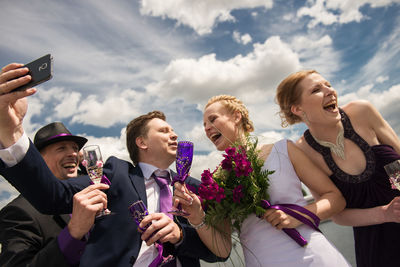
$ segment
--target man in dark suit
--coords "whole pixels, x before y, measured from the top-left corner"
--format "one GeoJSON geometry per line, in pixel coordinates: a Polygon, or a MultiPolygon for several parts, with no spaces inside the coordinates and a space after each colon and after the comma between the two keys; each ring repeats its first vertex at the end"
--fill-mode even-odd
{"type": "MultiPolygon", "coordinates": [[[[104,206],[99,200],[92,197],[96,195],[92,188],[97,186],[93,186],[76,194],[74,202],[74,210],[71,216],[67,214],[61,215],[46,215],[39,212],[21,195],[16,198],[4,207],[0,212],[0,242],[2,246],[0,256],[0,266],[73,266],[77,265],[86,244],[84,236],[92,227],[96,213],[95,206],[100,210],[104,206]]],[[[77,177],[78,159],[78,152],[87,141],[84,137],[72,135],[66,127],[60,122],[55,122],[47,125],[38,130],[34,138],[34,144],[40,152],[49,168],[56,177],[61,180],[77,177]]],[[[97,193],[105,198],[105,194],[99,190],[97,193]]]]}
{"type": "MultiPolygon", "coordinates": [[[[160,212],[160,187],[153,182],[153,177],[151,172],[155,169],[165,170],[174,162],[177,145],[176,141],[177,137],[169,124],[162,117],[153,117],[150,113],[130,121],[127,128],[127,145],[133,163],[139,162],[135,166],[128,162],[110,156],[104,166],[104,173],[111,182],[110,188],[107,192],[108,207],[113,214],[104,217],[96,223],[92,230],[81,261],[81,266],[137,266],[152,259],[154,252],[152,245],[157,241],[162,242],[166,251],[177,259],[176,266],[200,266],[199,258],[210,262],[222,260],[210,252],[201,241],[195,229],[191,227],[185,219],[172,219],[165,214],[160,212]],[[141,200],[155,212],[149,215],[153,221],[152,225],[146,230],[143,236],[152,237],[143,243],[142,236],[128,211],[128,207],[137,200],[141,200]],[[139,135],[130,135],[130,131],[139,135]]],[[[0,128],[5,130],[0,132],[0,144],[8,150],[20,149],[26,153],[15,160],[15,165],[7,165],[0,161],[0,173],[26,197],[40,211],[48,213],[65,213],[71,210],[72,202],[72,195],[88,185],[90,179],[86,176],[64,181],[59,181],[47,170],[37,151],[27,138],[25,134],[21,123],[27,109],[27,102],[25,97],[35,93],[37,89],[29,89],[25,91],[9,93],[12,89],[29,82],[30,76],[25,74],[29,71],[16,64],[10,64],[2,69],[0,76],[0,128]],[[37,193],[32,189],[41,188],[43,192],[37,193]],[[29,142],[27,146],[20,145],[25,142],[29,142]],[[28,173],[30,177],[26,179],[28,173]]],[[[195,187],[199,185],[199,181],[190,177],[185,182],[195,187]]]]}

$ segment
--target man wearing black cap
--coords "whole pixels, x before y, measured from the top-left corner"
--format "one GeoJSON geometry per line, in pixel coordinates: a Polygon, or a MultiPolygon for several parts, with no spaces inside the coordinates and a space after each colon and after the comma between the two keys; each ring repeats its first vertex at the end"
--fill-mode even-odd
{"type": "MultiPolygon", "coordinates": [[[[2,245],[0,256],[0,266],[73,266],[79,264],[79,260],[86,243],[84,237],[93,225],[96,212],[102,209],[106,201],[105,193],[97,189],[106,189],[105,185],[92,185],[75,195],[72,215],[46,215],[39,212],[21,195],[12,201],[0,211],[0,241],[2,245]]],[[[68,129],[60,122],[55,122],[47,125],[38,130],[34,138],[34,144],[41,154],[49,168],[56,177],[61,180],[77,177],[78,161],[78,152],[88,140],[83,137],[72,135],[68,129]]]]}

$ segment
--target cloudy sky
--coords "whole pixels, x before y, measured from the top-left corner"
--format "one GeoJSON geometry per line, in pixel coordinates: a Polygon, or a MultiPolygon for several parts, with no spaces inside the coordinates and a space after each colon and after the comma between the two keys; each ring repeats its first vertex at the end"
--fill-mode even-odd
{"type": "MultiPolygon", "coordinates": [[[[297,139],[305,128],[300,126],[281,129],[274,97],[276,86],[288,74],[301,69],[316,69],[333,84],[339,95],[340,105],[355,99],[367,99],[375,105],[396,131],[400,133],[399,105],[400,95],[400,0],[212,0],[154,0],[130,1],[126,0],[46,1],[1,0],[0,29],[3,38],[0,44],[0,64],[4,66],[12,62],[27,63],[50,52],[54,61],[53,79],[37,87],[38,93],[29,99],[29,109],[24,125],[30,138],[40,126],[53,121],[62,121],[73,133],[87,136],[92,144],[99,144],[105,157],[112,155],[128,160],[125,145],[125,125],[134,117],[153,110],[163,110],[181,140],[192,140],[195,144],[195,155],[192,175],[199,177],[203,169],[216,167],[220,156],[206,138],[202,126],[202,107],[211,96],[219,94],[232,94],[243,100],[248,107],[256,129],[255,134],[267,143],[284,138],[297,139]]],[[[0,207],[17,194],[0,176],[0,207]]]]}

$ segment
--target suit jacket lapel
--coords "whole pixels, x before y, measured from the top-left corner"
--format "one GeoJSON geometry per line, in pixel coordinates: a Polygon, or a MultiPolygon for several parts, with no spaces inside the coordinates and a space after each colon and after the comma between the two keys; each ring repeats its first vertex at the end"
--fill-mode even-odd
{"type": "Polygon", "coordinates": [[[139,196],[139,199],[143,201],[146,206],[147,206],[147,200],[146,191],[143,174],[139,166],[133,167],[135,166],[131,165],[128,167],[130,168],[129,175],[130,179],[135,190],[139,196]]]}

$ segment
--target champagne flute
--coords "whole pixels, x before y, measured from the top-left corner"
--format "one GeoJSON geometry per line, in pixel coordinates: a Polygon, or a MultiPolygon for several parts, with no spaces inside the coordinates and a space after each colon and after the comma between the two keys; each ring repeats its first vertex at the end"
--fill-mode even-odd
{"type": "Polygon", "coordinates": [[[400,190],[400,160],[396,160],[384,166],[384,168],[386,172],[389,177],[390,182],[393,190],[394,189],[400,190]]]}
{"type": "MultiPolygon", "coordinates": [[[[187,177],[188,177],[189,171],[191,167],[193,156],[193,143],[189,141],[180,141],[179,143],[178,141],[178,146],[176,156],[176,165],[177,175],[173,178],[172,183],[172,185],[177,182],[183,184],[187,177]]],[[[179,216],[186,216],[190,215],[187,212],[183,211],[180,204],[179,204],[177,208],[177,210],[170,211],[169,213],[173,213],[179,216]]]]}
{"type": "MultiPolygon", "coordinates": [[[[93,184],[97,184],[102,182],[103,174],[103,163],[102,156],[100,151],[100,147],[97,145],[88,145],[90,146],[85,146],[83,149],[83,159],[82,163],[86,168],[89,177],[93,183],[93,184]]],[[[109,215],[111,212],[107,209],[103,209],[105,210],[100,211],[98,215],[96,215],[96,218],[98,218],[105,215],[109,215]]]]}
{"type": "MultiPolygon", "coordinates": [[[[139,226],[141,222],[149,213],[143,201],[142,200],[138,200],[130,205],[129,207],[129,211],[131,214],[135,222],[141,231],[144,232],[151,224],[151,222],[143,228],[139,227],[139,226]]],[[[175,260],[175,258],[173,255],[169,255],[166,257],[163,256],[163,245],[159,240],[154,243],[158,251],[158,255],[157,256],[149,266],[168,266],[168,263],[175,260]]],[[[148,238],[150,238],[157,232],[155,232],[148,238]]]]}

